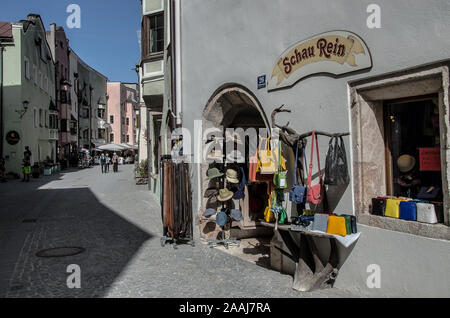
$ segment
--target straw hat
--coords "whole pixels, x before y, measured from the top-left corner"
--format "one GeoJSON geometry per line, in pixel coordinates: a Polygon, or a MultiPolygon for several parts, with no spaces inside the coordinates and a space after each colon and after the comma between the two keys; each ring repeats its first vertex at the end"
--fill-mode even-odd
{"type": "Polygon", "coordinates": [[[219,196],[217,197],[219,201],[224,202],[230,200],[233,196],[233,192],[225,188],[226,189],[221,189],[219,192],[219,196]]]}
{"type": "Polygon", "coordinates": [[[415,158],[409,155],[405,154],[405,155],[400,156],[397,161],[397,165],[400,171],[404,173],[407,172],[408,172],[413,169],[416,163],[416,162],[415,158]]]}
{"type": "Polygon", "coordinates": [[[239,183],[238,174],[236,170],[232,169],[228,169],[226,172],[226,178],[228,182],[236,184],[237,183],[239,183]]]}

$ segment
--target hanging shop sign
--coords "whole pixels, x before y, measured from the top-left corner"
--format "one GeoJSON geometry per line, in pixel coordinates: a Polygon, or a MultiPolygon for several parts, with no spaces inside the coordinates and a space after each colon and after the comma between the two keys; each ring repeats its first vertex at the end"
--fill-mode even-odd
{"type": "Polygon", "coordinates": [[[345,31],[331,31],[313,37],[295,44],[286,50],[277,60],[273,68],[272,75],[268,85],[268,90],[272,90],[291,86],[303,78],[315,74],[325,73],[335,75],[339,75],[365,69],[372,67],[372,61],[369,50],[362,39],[353,33],[345,31]]]}
{"type": "Polygon", "coordinates": [[[12,145],[16,145],[20,140],[20,135],[15,131],[11,131],[6,134],[6,138],[5,138],[8,143],[8,144],[12,145]]]}
{"type": "Polygon", "coordinates": [[[441,171],[441,165],[440,148],[420,148],[419,151],[420,171],[441,171]]]}

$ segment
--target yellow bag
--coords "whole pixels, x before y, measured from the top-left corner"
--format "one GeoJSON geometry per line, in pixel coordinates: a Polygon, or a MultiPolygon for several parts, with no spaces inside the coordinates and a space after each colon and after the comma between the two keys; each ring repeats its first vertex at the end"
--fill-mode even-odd
{"type": "Polygon", "coordinates": [[[330,234],[338,235],[342,236],[346,236],[347,233],[346,224],[345,218],[341,216],[329,216],[328,220],[327,233],[330,234]]]}
{"type": "Polygon", "coordinates": [[[404,201],[408,201],[407,200],[394,198],[396,199],[387,199],[386,204],[385,216],[398,219],[400,216],[400,202],[404,201]]]}
{"type": "Polygon", "coordinates": [[[269,198],[268,202],[268,206],[265,209],[264,214],[264,218],[265,222],[270,223],[276,222],[275,221],[275,216],[273,212],[271,210],[271,201],[269,198]]]}
{"type": "MultiPolygon", "coordinates": [[[[265,148],[260,147],[258,151],[257,161],[257,172],[260,172],[262,174],[275,174],[278,170],[277,162],[278,158],[278,151],[273,152],[271,149],[270,142],[271,137],[268,137],[265,143],[265,148]]],[[[285,158],[281,154],[281,163],[282,171],[286,171],[285,158]]]]}

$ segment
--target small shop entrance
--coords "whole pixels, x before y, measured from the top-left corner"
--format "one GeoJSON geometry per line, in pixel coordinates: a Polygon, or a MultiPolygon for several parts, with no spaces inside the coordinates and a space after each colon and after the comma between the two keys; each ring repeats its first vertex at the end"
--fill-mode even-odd
{"type": "Polygon", "coordinates": [[[222,229],[216,222],[216,215],[204,216],[205,211],[209,209],[219,212],[223,209],[238,210],[243,214],[240,221],[232,220],[225,228],[225,237],[245,238],[266,236],[271,237],[274,232],[258,225],[259,221],[263,218],[265,206],[267,202],[267,183],[248,183],[249,161],[250,157],[254,156],[259,138],[251,138],[244,133],[249,130],[259,132],[259,128],[270,132],[270,127],[266,116],[260,104],[250,91],[240,85],[228,85],[217,90],[210,100],[203,114],[203,132],[211,129],[217,133],[208,134],[207,140],[203,140],[203,151],[209,159],[214,158],[214,162],[203,162],[199,171],[200,175],[202,203],[199,213],[200,234],[203,238],[214,239],[220,238],[223,234],[222,229]],[[238,129],[245,134],[239,139],[232,139],[231,143],[227,133],[229,129],[238,129]],[[225,202],[218,199],[235,193],[241,188],[243,176],[247,181],[246,186],[241,189],[243,196],[234,196],[225,202]],[[238,153],[241,160],[234,162],[229,159],[238,153]],[[210,178],[212,172],[221,175],[215,178],[210,178]],[[217,142],[218,146],[210,150],[212,144],[217,142]],[[223,189],[222,194],[218,193],[223,189]]]}

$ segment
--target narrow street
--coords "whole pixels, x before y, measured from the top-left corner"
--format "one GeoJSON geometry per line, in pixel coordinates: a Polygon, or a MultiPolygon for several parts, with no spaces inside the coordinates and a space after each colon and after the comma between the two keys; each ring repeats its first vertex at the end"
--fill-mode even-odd
{"type": "Polygon", "coordinates": [[[0,297],[223,297],[343,297],[354,296],[336,289],[310,293],[299,293],[291,289],[292,277],[257,266],[196,241],[196,246],[182,245],[176,251],[172,246],[160,247],[161,231],[159,201],[143,186],[135,186],[133,176],[133,165],[119,167],[119,173],[102,175],[99,167],[82,170],[67,170],[61,173],[24,183],[13,181],[0,185],[0,291],[0,297]],[[35,256],[41,250],[56,247],[81,247],[86,250],[79,255],[57,258],[44,258],[35,256]],[[69,275],[66,268],[72,264],[79,265],[81,270],[81,289],[68,289],[66,282],[69,275]]]}

